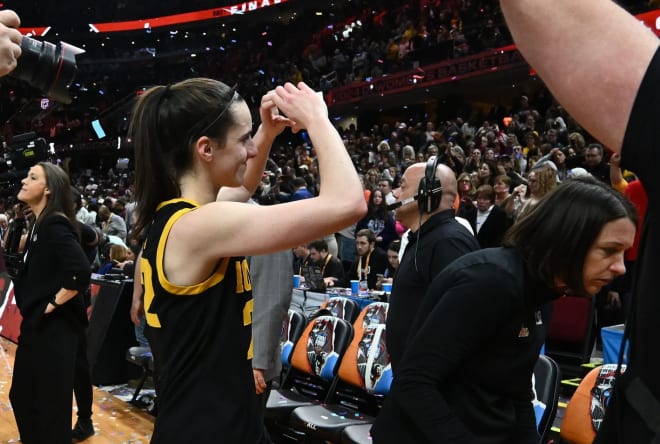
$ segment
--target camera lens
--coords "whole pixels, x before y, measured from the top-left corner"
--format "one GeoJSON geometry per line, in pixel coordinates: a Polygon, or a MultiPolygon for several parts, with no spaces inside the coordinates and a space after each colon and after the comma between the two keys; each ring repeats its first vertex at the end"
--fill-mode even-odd
{"type": "Polygon", "coordinates": [[[68,88],[72,82],[77,71],[76,60],[75,56],[85,51],[62,41],[56,44],[44,41],[40,41],[24,36],[21,42],[22,53],[18,61],[18,65],[11,75],[25,81],[34,87],[47,94],[51,99],[65,103],[71,103],[71,98],[68,92],[68,88]]]}

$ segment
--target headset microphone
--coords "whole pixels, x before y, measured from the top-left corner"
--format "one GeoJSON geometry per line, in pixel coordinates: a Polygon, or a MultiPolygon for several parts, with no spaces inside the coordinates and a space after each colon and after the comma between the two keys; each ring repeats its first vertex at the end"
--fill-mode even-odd
{"type": "Polygon", "coordinates": [[[415,196],[398,201],[391,204],[387,206],[387,211],[392,211],[402,206],[407,205],[414,202],[414,201],[418,200],[418,195],[415,195],[415,196]]]}

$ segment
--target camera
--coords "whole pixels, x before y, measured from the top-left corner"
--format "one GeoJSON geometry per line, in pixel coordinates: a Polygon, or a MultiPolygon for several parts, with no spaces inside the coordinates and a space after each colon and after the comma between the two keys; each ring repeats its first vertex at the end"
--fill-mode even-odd
{"type": "Polygon", "coordinates": [[[72,82],[77,72],[76,56],[86,51],[64,42],[54,44],[49,42],[36,40],[24,35],[20,44],[22,53],[18,61],[18,65],[11,75],[26,82],[45,93],[50,98],[56,101],[69,104],[72,100],[68,92],[68,88],[72,82]]]}
{"type": "Polygon", "coordinates": [[[36,163],[49,159],[49,146],[45,139],[37,137],[36,133],[32,132],[15,136],[7,143],[0,137],[2,152],[0,155],[0,188],[7,190],[12,190],[19,186],[21,179],[25,177],[27,170],[36,163]]]}
{"type": "Polygon", "coordinates": [[[4,148],[5,154],[5,158],[9,167],[17,171],[23,172],[40,161],[44,161],[48,159],[48,145],[45,139],[39,137],[33,132],[26,133],[14,136],[8,144],[4,148]]]}

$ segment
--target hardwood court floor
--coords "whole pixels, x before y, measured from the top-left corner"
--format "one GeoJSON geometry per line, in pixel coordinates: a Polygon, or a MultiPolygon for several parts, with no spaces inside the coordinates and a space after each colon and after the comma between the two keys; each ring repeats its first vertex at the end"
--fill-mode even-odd
{"type": "MultiPolygon", "coordinates": [[[[92,419],[96,430],[96,435],[83,442],[87,444],[145,444],[149,443],[153,429],[154,417],[147,413],[138,409],[100,389],[95,387],[94,392],[93,415],[92,419]]],[[[0,338],[0,443],[19,443],[19,435],[8,396],[11,382],[16,345],[4,338],[0,338]]],[[[72,414],[72,425],[76,420],[75,399],[72,414]]]]}

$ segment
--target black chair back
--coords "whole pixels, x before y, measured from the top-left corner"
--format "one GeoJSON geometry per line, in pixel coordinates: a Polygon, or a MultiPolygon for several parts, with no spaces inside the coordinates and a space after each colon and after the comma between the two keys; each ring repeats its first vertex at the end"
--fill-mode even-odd
{"type": "Polygon", "coordinates": [[[535,381],[534,386],[537,400],[545,404],[545,409],[542,414],[538,427],[539,433],[541,437],[541,443],[544,443],[551,428],[556,415],[559,397],[561,374],[559,367],[553,359],[545,355],[540,355],[533,372],[535,381]]]}

